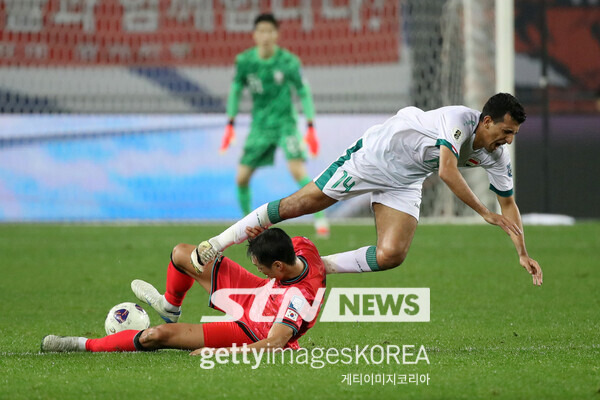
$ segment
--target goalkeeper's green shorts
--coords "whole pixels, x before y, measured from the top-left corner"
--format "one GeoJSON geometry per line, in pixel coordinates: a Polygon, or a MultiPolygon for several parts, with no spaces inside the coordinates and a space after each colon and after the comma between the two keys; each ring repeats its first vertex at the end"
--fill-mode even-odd
{"type": "Polygon", "coordinates": [[[296,128],[283,133],[268,131],[251,130],[245,143],[243,153],[240,164],[245,165],[251,168],[256,168],[275,164],[274,163],[276,147],[281,147],[285,154],[286,160],[307,160],[306,146],[300,133],[296,128]]]}

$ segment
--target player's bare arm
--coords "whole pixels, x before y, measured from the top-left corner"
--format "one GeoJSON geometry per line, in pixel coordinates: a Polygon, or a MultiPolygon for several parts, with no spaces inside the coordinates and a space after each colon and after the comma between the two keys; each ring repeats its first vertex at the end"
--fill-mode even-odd
{"type": "MultiPolygon", "coordinates": [[[[540,287],[543,282],[543,272],[537,261],[531,258],[528,254],[525,243],[524,234],[519,235],[511,234],[510,235],[518,254],[520,263],[532,276],[533,284],[540,287]]],[[[522,231],[522,224],[520,212],[513,196],[507,197],[497,196],[503,215],[516,223],[522,231]]]]}
{"type": "MultiPolygon", "coordinates": [[[[288,326],[278,323],[274,323],[273,326],[269,332],[268,337],[259,341],[246,346],[247,349],[263,349],[269,351],[283,349],[293,335],[293,330],[288,326]]],[[[243,352],[243,347],[237,347],[233,348],[227,348],[228,353],[235,352],[243,352]]],[[[199,348],[190,353],[190,355],[200,355],[204,348],[199,348]]]]}
{"type": "Polygon", "coordinates": [[[326,195],[318,188],[314,182],[309,182],[308,184],[288,197],[281,199],[279,206],[279,211],[280,217],[284,220],[289,219],[323,210],[336,203],[338,201],[326,195]]]}
{"type": "Polygon", "coordinates": [[[483,217],[486,222],[501,227],[507,234],[522,235],[521,229],[516,223],[502,215],[491,212],[477,197],[470,188],[462,175],[458,169],[457,159],[450,149],[444,146],[440,146],[440,153],[439,176],[455,195],[462,201],[483,217]]]}
{"type": "Polygon", "coordinates": [[[270,351],[279,349],[283,349],[284,347],[293,336],[293,330],[289,326],[278,323],[274,323],[269,332],[267,338],[254,343],[248,345],[248,348],[263,349],[270,351]]]}

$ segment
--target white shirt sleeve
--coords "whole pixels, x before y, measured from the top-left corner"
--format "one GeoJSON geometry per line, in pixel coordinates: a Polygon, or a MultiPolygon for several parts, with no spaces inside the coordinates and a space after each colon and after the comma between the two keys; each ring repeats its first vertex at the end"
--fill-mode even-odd
{"type": "Polygon", "coordinates": [[[509,197],[514,194],[511,162],[509,152],[507,146],[503,146],[492,153],[495,162],[488,166],[484,165],[483,166],[487,173],[490,183],[490,189],[500,196],[505,197],[509,197]]]}
{"type": "Polygon", "coordinates": [[[471,129],[465,125],[465,115],[461,112],[447,112],[442,114],[437,125],[438,136],[436,142],[436,147],[445,146],[449,148],[458,159],[459,153],[462,145],[467,139],[468,136],[472,134],[471,129]]]}

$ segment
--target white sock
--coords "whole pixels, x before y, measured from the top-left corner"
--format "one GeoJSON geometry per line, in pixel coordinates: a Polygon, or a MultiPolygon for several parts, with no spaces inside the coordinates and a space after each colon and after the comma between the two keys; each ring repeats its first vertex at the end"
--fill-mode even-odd
{"type": "Polygon", "coordinates": [[[273,224],[270,221],[267,208],[269,203],[265,203],[227,229],[219,235],[210,239],[209,242],[217,251],[221,251],[234,244],[238,244],[243,242],[247,239],[247,235],[245,231],[247,227],[259,227],[267,228],[273,224]]]}
{"type": "Polygon", "coordinates": [[[161,300],[163,308],[167,311],[170,312],[177,312],[181,310],[181,308],[182,307],[173,305],[167,301],[164,295],[163,295],[161,300]]]}
{"type": "Polygon", "coordinates": [[[78,337],[78,341],[77,346],[78,344],[78,350],[81,351],[86,351],[86,347],[85,345],[88,339],[89,338],[82,337],[78,337]]]}
{"type": "Polygon", "coordinates": [[[379,266],[377,265],[375,253],[375,246],[368,246],[342,253],[339,253],[322,257],[327,274],[342,273],[354,273],[379,271],[379,266]]]}

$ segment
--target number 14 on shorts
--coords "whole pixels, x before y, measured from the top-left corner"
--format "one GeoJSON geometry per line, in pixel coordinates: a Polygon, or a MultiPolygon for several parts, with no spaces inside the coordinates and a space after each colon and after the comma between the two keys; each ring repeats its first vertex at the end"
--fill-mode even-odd
{"type": "Polygon", "coordinates": [[[343,173],[342,177],[333,185],[332,184],[332,189],[335,189],[339,184],[343,182],[343,186],[345,187],[345,192],[349,192],[355,184],[356,183],[352,181],[353,177],[348,175],[347,171],[342,171],[343,173]]]}

